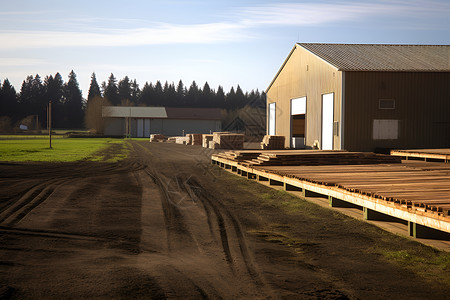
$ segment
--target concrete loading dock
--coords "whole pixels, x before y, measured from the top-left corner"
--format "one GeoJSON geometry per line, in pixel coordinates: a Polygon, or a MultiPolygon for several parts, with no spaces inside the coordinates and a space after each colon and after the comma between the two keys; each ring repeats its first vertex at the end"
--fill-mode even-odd
{"type": "MultiPolygon", "coordinates": [[[[248,160],[233,159],[223,153],[212,155],[212,163],[237,174],[276,187],[281,187],[285,190],[297,192],[304,197],[314,196],[327,197],[330,206],[350,206],[362,210],[365,219],[387,219],[407,226],[408,233],[411,237],[440,239],[450,251],[450,200],[448,196],[450,189],[450,166],[443,164],[435,164],[415,161],[399,163],[381,164],[336,165],[294,166],[283,165],[259,166],[253,164],[248,160]]],[[[255,151],[240,151],[243,157],[255,151]]],[[[301,161],[301,153],[297,158],[301,161]]]]}

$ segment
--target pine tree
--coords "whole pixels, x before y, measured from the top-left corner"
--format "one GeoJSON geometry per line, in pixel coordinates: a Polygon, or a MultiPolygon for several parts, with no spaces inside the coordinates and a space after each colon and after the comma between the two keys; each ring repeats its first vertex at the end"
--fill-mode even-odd
{"type": "MultiPolygon", "coordinates": [[[[45,93],[45,97],[46,101],[52,101],[52,122],[54,127],[64,127],[65,110],[64,109],[65,102],[66,100],[64,96],[65,91],[64,84],[62,77],[59,73],[56,73],[54,78],[52,75],[46,77],[44,81],[45,93]]],[[[40,122],[44,124],[46,122],[40,122]]]]}
{"type": "Polygon", "coordinates": [[[84,104],[81,91],[77,80],[76,75],[72,69],[69,75],[69,79],[65,87],[65,99],[66,97],[65,106],[66,118],[65,122],[64,127],[69,128],[82,128],[84,123],[84,104]]]}
{"type": "Polygon", "coordinates": [[[134,79],[134,80],[131,84],[131,101],[136,104],[140,103],[139,102],[140,91],[139,86],[137,83],[136,79],[134,79]]]}
{"type": "Polygon", "coordinates": [[[181,107],[185,106],[185,99],[186,91],[183,83],[180,79],[176,89],[176,95],[177,99],[176,101],[177,105],[175,106],[181,107]]]}
{"type": "Polygon", "coordinates": [[[120,105],[120,99],[118,91],[117,81],[113,74],[111,73],[110,77],[108,78],[108,82],[105,86],[104,91],[104,96],[111,104],[115,106],[120,105]]]}
{"type": "Polygon", "coordinates": [[[150,106],[154,106],[153,102],[154,96],[154,89],[151,83],[146,82],[139,96],[139,104],[141,105],[150,106]]]}
{"type": "Polygon", "coordinates": [[[0,84],[0,116],[7,116],[13,119],[13,120],[19,117],[19,112],[17,111],[18,107],[17,102],[17,94],[14,88],[10,83],[8,79],[3,80],[3,85],[0,84]]]}
{"type": "Polygon", "coordinates": [[[187,106],[190,107],[198,107],[199,99],[201,92],[201,91],[198,87],[195,81],[193,81],[187,93],[187,106]]]}
{"type": "Polygon", "coordinates": [[[164,105],[163,100],[163,89],[160,81],[158,80],[155,85],[154,90],[154,100],[151,102],[153,102],[155,106],[162,106],[164,105]]]}
{"type": "Polygon", "coordinates": [[[132,95],[131,94],[131,83],[127,75],[121,80],[119,81],[118,86],[118,92],[121,104],[122,103],[123,104],[131,102],[132,95]]]}
{"type": "Polygon", "coordinates": [[[212,98],[212,92],[208,83],[206,81],[203,88],[201,94],[199,103],[200,107],[212,107],[213,103],[212,98]]]}
{"type": "Polygon", "coordinates": [[[219,85],[215,96],[215,103],[216,103],[215,107],[222,108],[226,108],[225,93],[224,95],[223,87],[219,85]]]}
{"type": "Polygon", "coordinates": [[[97,81],[95,73],[92,73],[91,78],[90,88],[89,88],[87,101],[89,102],[92,99],[96,97],[100,97],[102,96],[101,94],[100,87],[97,81]]]}

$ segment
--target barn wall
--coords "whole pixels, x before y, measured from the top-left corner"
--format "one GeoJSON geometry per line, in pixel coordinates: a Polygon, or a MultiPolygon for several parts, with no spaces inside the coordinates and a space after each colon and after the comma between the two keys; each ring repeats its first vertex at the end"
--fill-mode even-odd
{"type": "Polygon", "coordinates": [[[450,73],[412,72],[345,72],[345,135],[344,147],[349,150],[360,151],[370,151],[386,149],[441,148],[450,148],[450,73]],[[380,139],[374,140],[374,120],[398,120],[398,139],[380,139]],[[395,109],[379,109],[379,99],[395,99],[395,109]]]}
{"type": "MultiPolygon", "coordinates": [[[[290,146],[291,125],[290,118],[290,100],[292,99],[306,96],[306,128],[305,137],[307,146],[312,146],[315,141],[321,141],[322,99],[322,94],[334,93],[334,121],[339,122],[339,128],[341,124],[341,115],[342,73],[335,68],[303,48],[296,45],[290,55],[267,91],[267,105],[276,101],[276,134],[286,136],[286,147],[290,146]]],[[[340,134],[334,136],[334,149],[341,149],[340,134]]]]}

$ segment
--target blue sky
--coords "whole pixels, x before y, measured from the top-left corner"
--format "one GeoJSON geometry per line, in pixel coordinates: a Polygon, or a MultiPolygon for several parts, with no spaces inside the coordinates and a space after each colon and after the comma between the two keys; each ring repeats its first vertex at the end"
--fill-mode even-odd
{"type": "Polygon", "coordinates": [[[66,82],[69,72],[73,69],[77,75],[83,95],[87,96],[91,73],[96,72],[98,82],[105,81],[112,72],[118,80],[127,75],[143,86],[145,82],[167,81],[177,83],[180,78],[188,86],[194,80],[202,87],[206,80],[213,89],[222,84],[226,91],[239,84],[245,92],[254,89],[265,90],[288,54],[296,42],[349,43],[440,44],[450,44],[450,0],[334,1],[299,0],[295,1],[233,0],[198,0],[98,1],[94,0],[60,1],[0,0],[0,81],[8,78],[18,92],[26,76],[38,74],[42,77],[60,72],[66,82]]]}

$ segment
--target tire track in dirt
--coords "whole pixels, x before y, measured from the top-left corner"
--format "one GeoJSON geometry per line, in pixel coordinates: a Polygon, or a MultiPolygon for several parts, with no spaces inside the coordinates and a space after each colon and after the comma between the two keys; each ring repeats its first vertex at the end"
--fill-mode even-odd
{"type": "Polygon", "coordinates": [[[67,180],[50,180],[36,186],[32,188],[27,192],[20,198],[15,202],[11,204],[8,208],[4,209],[0,215],[0,224],[4,224],[10,226],[12,226],[17,223],[22,219],[35,208],[46,200],[54,191],[61,184],[67,180]]]}
{"type": "Polygon", "coordinates": [[[17,235],[30,236],[46,237],[62,239],[77,240],[97,241],[102,242],[107,242],[111,240],[109,239],[96,236],[77,233],[61,232],[61,231],[29,229],[19,228],[13,228],[4,226],[0,226],[0,232],[5,233],[17,235]]]}
{"type": "Polygon", "coordinates": [[[259,273],[256,269],[252,261],[244,235],[238,221],[220,202],[213,199],[212,195],[207,194],[206,190],[202,187],[194,177],[189,177],[185,182],[186,189],[190,191],[191,196],[194,197],[200,201],[206,206],[211,207],[216,217],[220,232],[222,242],[222,246],[228,261],[233,267],[236,261],[232,256],[229,243],[227,228],[225,219],[230,223],[237,238],[239,250],[246,269],[251,278],[257,283],[262,284],[261,277],[259,273]]]}
{"type": "Polygon", "coordinates": [[[190,247],[195,244],[192,235],[186,225],[182,214],[176,204],[176,202],[170,194],[169,191],[175,187],[169,187],[171,181],[166,178],[164,179],[163,175],[156,171],[151,172],[147,169],[143,169],[145,173],[152,178],[153,182],[158,186],[160,193],[166,227],[168,242],[168,250],[171,251],[181,248],[176,245],[181,244],[185,247],[190,247]]]}

